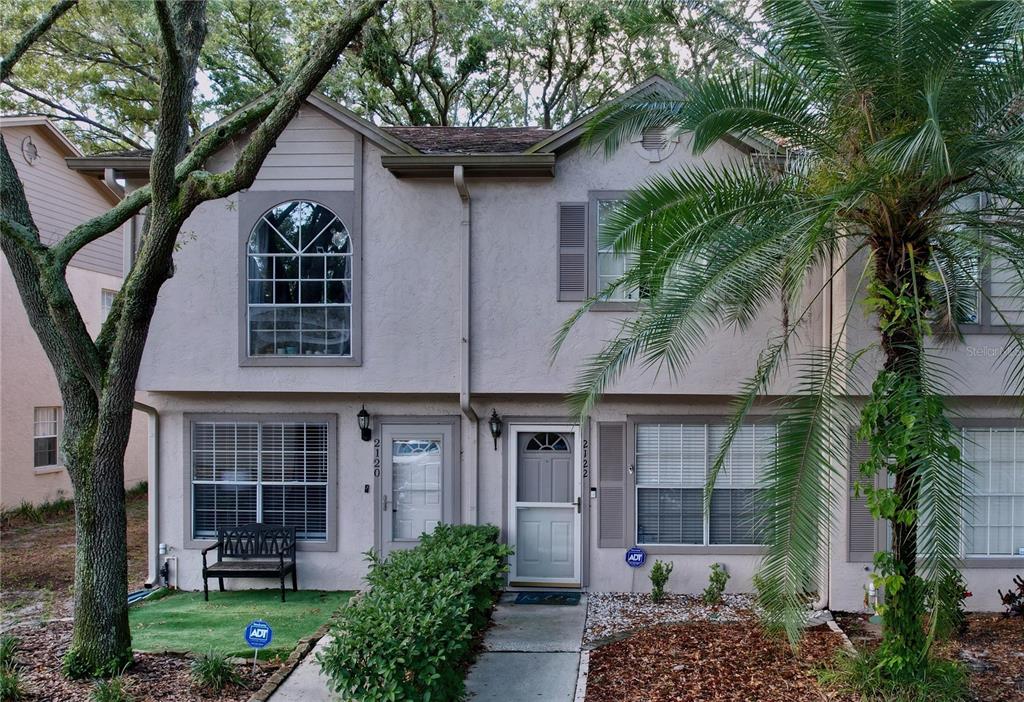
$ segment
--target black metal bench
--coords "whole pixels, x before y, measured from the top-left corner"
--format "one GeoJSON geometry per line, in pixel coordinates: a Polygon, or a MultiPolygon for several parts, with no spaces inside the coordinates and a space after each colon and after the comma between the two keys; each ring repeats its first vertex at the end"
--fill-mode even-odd
{"type": "Polygon", "coordinates": [[[208,601],[208,577],[218,578],[220,592],[224,592],[224,578],[280,578],[281,602],[285,602],[285,576],[291,572],[293,590],[297,590],[296,547],[295,527],[255,524],[219,529],[216,544],[202,550],[204,593],[204,600],[208,601]],[[215,548],[217,552],[217,562],[207,566],[207,553],[215,548]]]}

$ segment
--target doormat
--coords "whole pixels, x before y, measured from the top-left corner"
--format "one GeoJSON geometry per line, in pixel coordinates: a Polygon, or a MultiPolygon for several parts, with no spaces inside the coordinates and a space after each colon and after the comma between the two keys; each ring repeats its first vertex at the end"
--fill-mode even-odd
{"type": "Polygon", "coordinates": [[[515,604],[546,605],[578,605],[581,597],[581,592],[519,592],[516,598],[515,604]]]}

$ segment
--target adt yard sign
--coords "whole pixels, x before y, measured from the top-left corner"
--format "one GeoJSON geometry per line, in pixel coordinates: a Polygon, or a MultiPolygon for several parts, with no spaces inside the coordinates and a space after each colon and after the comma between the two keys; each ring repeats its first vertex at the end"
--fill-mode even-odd
{"type": "Polygon", "coordinates": [[[255,649],[262,649],[271,643],[272,639],[272,630],[269,624],[262,620],[254,620],[248,624],[245,630],[245,639],[248,645],[255,649]]]}
{"type": "Polygon", "coordinates": [[[641,548],[637,547],[633,547],[626,552],[625,559],[626,563],[631,567],[638,568],[644,565],[646,561],[646,552],[641,548]]]}

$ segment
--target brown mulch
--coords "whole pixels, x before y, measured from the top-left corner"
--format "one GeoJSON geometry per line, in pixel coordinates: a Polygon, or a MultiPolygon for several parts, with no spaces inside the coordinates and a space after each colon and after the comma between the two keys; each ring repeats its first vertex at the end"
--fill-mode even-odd
{"type": "MultiPolygon", "coordinates": [[[[275,663],[262,663],[253,675],[251,663],[236,666],[243,679],[243,686],[231,686],[218,693],[197,688],[192,684],[189,674],[190,659],[182,656],[159,654],[135,654],[135,664],[124,673],[128,691],[135,702],[194,702],[212,700],[223,700],[229,702],[245,702],[279,666],[275,663]]],[[[22,666],[22,680],[29,693],[27,700],[42,702],[87,702],[95,684],[90,681],[70,681],[60,674],[61,660],[69,645],[71,632],[71,623],[67,621],[52,621],[42,626],[21,625],[10,632],[19,638],[21,645],[18,659],[22,666]]]]}
{"type": "Polygon", "coordinates": [[[629,638],[597,648],[591,653],[586,702],[761,702],[839,700],[846,702],[846,698],[828,695],[817,682],[813,669],[832,658],[842,644],[842,638],[824,626],[808,630],[796,657],[784,643],[768,639],[758,626],[747,623],[688,622],[651,627],[638,632],[629,638]]]}
{"type": "MultiPolygon", "coordinates": [[[[968,615],[968,631],[962,636],[936,646],[937,655],[964,663],[969,670],[969,682],[972,698],[980,702],[1024,702],[1024,619],[1005,618],[998,614],[974,613],[968,615]]],[[[841,612],[834,612],[835,618],[857,648],[869,648],[877,645],[881,629],[868,623],[866,614],[841,612]]]]}

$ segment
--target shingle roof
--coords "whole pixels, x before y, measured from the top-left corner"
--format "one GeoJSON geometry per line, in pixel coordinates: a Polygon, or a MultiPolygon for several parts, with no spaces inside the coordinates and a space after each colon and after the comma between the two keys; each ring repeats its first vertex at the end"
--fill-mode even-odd
{"type": "Polygon", "coordinates": [[[438,154],[495,153],[516,153],[521,152],[548,137],[554,131],[537,127],[451,127],[429,126],[401,126],[382,128],[387,132],[424,153],[438,154]]]}

